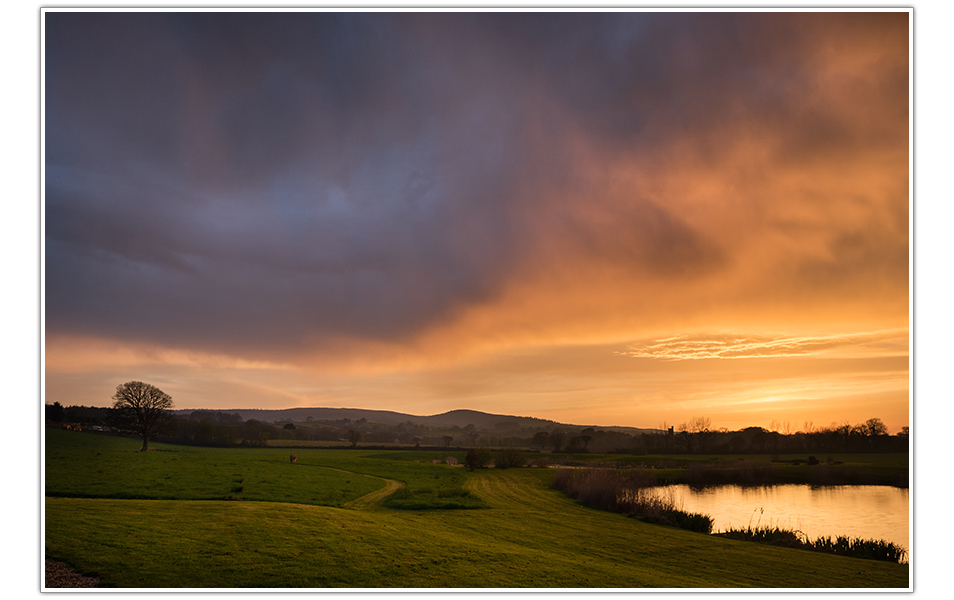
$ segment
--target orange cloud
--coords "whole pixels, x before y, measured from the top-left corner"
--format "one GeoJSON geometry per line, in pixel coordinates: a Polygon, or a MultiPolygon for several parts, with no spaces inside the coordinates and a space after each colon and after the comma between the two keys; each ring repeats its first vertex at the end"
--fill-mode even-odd
{"type": "Polygon", "coordinates": [[[645,344],[631,346],[629,350],[621,353],[627,356],[671,360],[731,359],[825,355],[844,357],[859,356],[908,356],[907,330],[895,331],[819,336],[782,337],[759,334],[734,334],[724,333],[692,338],[687,335],[681,335],[645,344]]]}

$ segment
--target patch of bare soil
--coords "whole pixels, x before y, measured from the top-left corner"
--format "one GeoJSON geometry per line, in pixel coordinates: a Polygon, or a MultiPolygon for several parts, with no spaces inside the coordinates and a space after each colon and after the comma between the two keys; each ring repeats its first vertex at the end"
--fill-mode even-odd
{"type": "Polygon", "coordinates": [[[100,582],[99,578],[82,576],[71,567],[65,563],[51,560],[45,560],[45,588],[89,588],[98,587],[100,582]]]}

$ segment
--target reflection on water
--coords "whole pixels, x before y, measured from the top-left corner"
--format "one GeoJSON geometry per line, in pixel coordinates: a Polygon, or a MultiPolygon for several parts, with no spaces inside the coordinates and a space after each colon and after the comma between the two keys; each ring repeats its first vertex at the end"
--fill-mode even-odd
{"type": "Polygon", "coordinates": [[[801,531],[811,539],[826,536],[844,536],[888,541],[904,548],[909,549],[909,490],[886,486],[837,486],[815,487],[804,485],[785,485],[750,487],[731,485],[692,489],[687,484],[655,488],[655,493],[674,500],[676,507],[689,512],[700,512],[710,515],[714,521],[713,533],[732,528],[756,527],[760,524],[801,531]]]}

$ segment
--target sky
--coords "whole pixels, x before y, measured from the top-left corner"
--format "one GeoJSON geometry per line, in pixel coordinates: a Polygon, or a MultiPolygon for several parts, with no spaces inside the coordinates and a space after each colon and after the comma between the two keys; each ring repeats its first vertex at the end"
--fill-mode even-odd
{"type": "Polygon", "coordinates": [[[322,406],[385,409],[424,415],[463,408],[582,424],[656,427],[702,417],[730,429],[789,421],[799,428],[882,418],[892,433],[909,424],[910,348],[909,13],[91,13],[44,12],[44,322],[45,402],[106,406],[116,386],[131,379],[153,383],[172,396],[177,408],[280,408],[322,406]]]}

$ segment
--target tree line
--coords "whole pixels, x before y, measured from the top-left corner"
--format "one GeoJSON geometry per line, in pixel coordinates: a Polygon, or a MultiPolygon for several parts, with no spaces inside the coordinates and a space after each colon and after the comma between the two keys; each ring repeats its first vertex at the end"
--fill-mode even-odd
{"type": "Polygon", "coordinates": [[[902,452],[908,450],[908,428],[889,436],[888,429],[878,417],[853,425],[847,422],[816,428],[809,422],[796,429],[790,422],[771,422],[770,429],[754,426],[735,431],[713,428],[709,417],[696,417],[677,426],[660,425],[657,433],[630,434],[591,427],[558,426],[548,427],[519,427],[510,422],[501,422],[490,428],[480,429],[473,425],[446,427],[427,426],[408,421],[395,425],[372,423],[364,419],[313,420],[310,416],[305,422],[245,420],[237,413],[211,410],[196,410],[187,415],[172,415],[172,398],[154,386],[133,380],[118,386],[110,408],[76,406],[64,407],[57,402],[46,406],[46,419],[53,423],[68,423],[80,426],[105,428],[140,435],[145,450],[150,440],[189,445],[230,447],[239,446],[265,447],[272,440],[347,442],[352,446],[396,443],[416,447],[476,447],[525,448],[557,453],[702,454],[877,452],[902,452]]]}
{"type": "Polygon", "coordinates": [[[908,427],[904,427],[896,435],[890,435],[887,428],[881,419],[875,417],[853,425],[849,422],[833,423],[826,427],[815,427],[810,421],[797,429],[788,422],[773,421],[770,425],[771,429],[755,426],[733,431],[712,428],[710,419],[698,417],[674,427],[663,427],[660,433],[641,436],[640,443],[647,453],[740,454],[752,453],[761,454],[776,454],[838,452],[903,452],[909,450],[908,427]]]}

